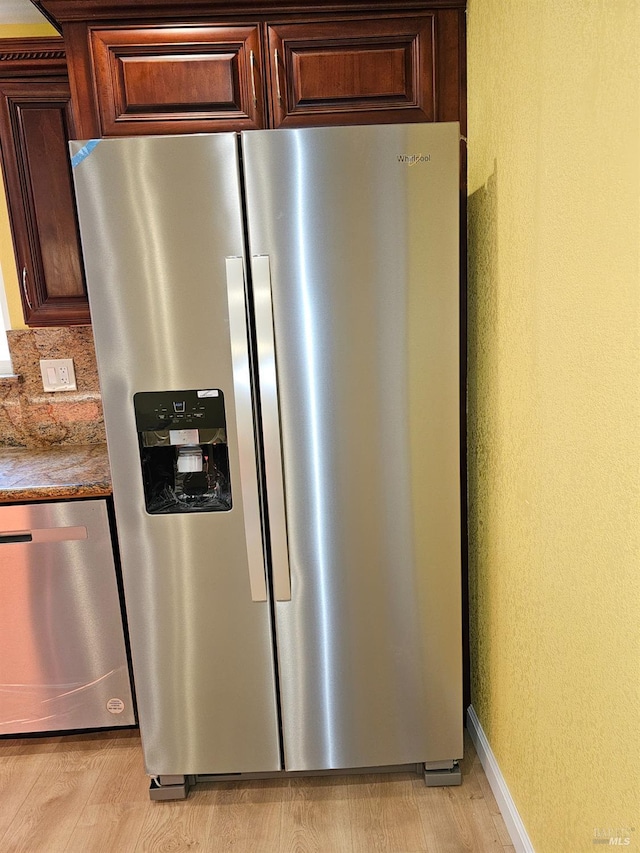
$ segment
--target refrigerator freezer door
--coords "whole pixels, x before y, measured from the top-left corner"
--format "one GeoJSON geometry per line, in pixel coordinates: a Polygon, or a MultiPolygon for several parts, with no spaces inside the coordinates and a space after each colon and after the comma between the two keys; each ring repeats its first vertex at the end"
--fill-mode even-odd
{"type": "MultiPolygon", "coordinates": [[[[102,389],[143,745],[148,773],[158,775],[268,771],[281,767],[269,601],[262,600],[265,588],[255,570],[262,547],[255,481],[248,497],[243,488],[247,455],[253,453],[253,423],[237,425],[245,409],[236,408],[237,382],[246,381],[246,340],[239,340],[236,309],[244,310],[244,295],[232,286],[234,330],[230,332],[228,259],[244,255],[236,134],[108,139],[72,148],[81,232],[102,389]],[[134,393],[185,390],[224,399],[232,505],[227,511],[147,514],[133,402],[134,393]]],[[[188,443],[199,441],[192,424],[182,440],[188,443]]],[[[179,417],[186,406],[176,396],[175,412],[179,417]]]]}
{"type": "Polygon", "coordinates": [[[350,767],[451,759],[462,756],[460,538],[458,125],[411,125],[264,131],[242,134],[251,256],[269,256],[284,471],[266,470],[269,502],[272,479],[284,476],[292,600],[275,601],[276,629],[286,769],[293,770],[350,767]]]}

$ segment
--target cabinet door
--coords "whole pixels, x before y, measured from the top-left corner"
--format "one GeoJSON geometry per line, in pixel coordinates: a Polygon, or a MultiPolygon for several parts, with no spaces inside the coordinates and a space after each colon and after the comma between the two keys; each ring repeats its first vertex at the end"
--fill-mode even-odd
{"type": "Polygon", "coordinates": [[[326,23],[310,22],[272,25],[268,28],[271,102],[274,126],[292,126],[429,121],[435,120],[434,46],[435,26],[433,13],[408,17],[338,21],[326,23]]]}
{"type": "Polygon", "coordinates": [[[108,29],[94,28],[90,33],[101,136],[184,133],[257,128],[264,126],[264,100],[260,73],[261,57],[258,25],[242,26],[198,26],[168,27],[164,26],[108,29]]]}
{"type": "Polygon", "coordinates": [[[73,132],[68,83],[34,80],[0,81],[0,136],[3,169],[26,324],[33,326],[88,324],[90,318],[82,265],[67,143],[73,132]]]}

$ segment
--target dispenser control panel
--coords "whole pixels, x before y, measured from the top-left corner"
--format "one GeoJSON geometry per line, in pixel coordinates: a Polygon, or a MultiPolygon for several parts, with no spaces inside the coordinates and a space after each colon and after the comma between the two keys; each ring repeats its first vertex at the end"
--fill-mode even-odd
{"type": "Polygon", "coordinates": [[[219,389],[152,392],[140,392],[134,395],[134,408],[138,432],[162,430],[171,430],[225,428],[224,396],[219,389]]]}

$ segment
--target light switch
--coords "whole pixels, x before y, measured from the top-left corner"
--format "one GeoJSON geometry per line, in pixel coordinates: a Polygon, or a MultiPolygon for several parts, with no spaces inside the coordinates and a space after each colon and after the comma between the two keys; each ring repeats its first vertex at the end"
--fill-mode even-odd
{"type": "Polygon", "coordinates": [[[48,392],[67,391],[73,391],[77,390],[74,368],[72,359],[40,359],[40,367],[44,391],[48,392]]]}

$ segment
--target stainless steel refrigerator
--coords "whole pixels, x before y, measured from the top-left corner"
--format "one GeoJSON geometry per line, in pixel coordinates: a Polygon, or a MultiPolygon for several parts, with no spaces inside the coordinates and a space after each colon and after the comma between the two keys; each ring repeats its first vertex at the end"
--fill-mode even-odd
{"type": "Polygon", "coordinates": [[[274,130],[163,137],[116,138],[72,143],[72,161],[106,423],[142,741],[154,798],[181,796],[193,777],[426,764],[428,782],[459,781],[454,763],[462,755],[459,386],[459,126],[448,123],[274,130]]]}

